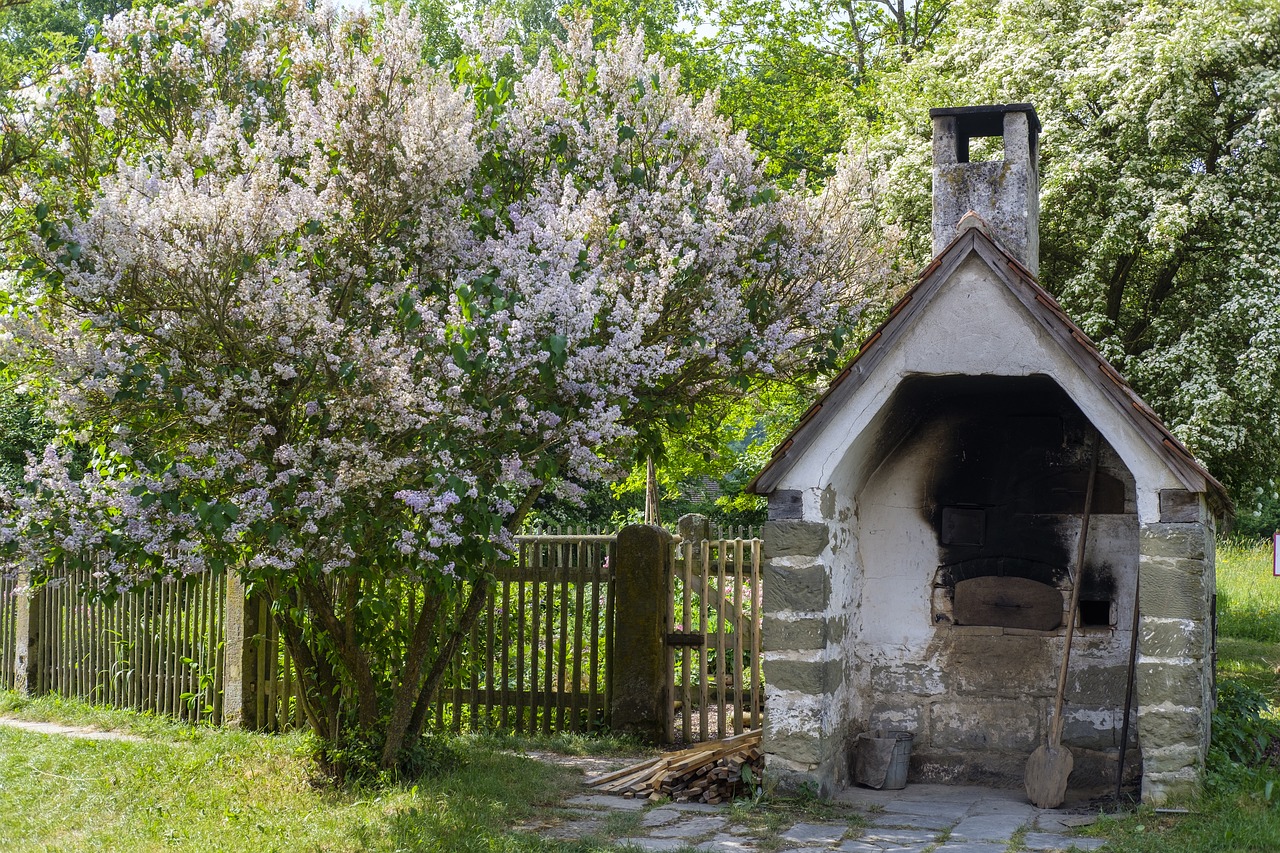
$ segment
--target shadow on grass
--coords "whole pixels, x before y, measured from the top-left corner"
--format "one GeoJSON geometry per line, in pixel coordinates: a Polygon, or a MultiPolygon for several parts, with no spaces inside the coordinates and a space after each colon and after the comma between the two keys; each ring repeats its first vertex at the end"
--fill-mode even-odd
{"type": "Polygon", "coordinates": [[[537,834],[538,828],[552,824],[562,815],[564,800],[580,791],[581,775],[573,771],[549,765],[528,758],[479,746],[470,752],[468,763],[435,778],[423,780],[413,790],[413,803],[353,829],[352,839],[357,849],[414,853],[467,853],[471,851],[514,853],[595,853],[612,849],[604,840],[595,838],[567,841],[544,839],[537,834]]]}

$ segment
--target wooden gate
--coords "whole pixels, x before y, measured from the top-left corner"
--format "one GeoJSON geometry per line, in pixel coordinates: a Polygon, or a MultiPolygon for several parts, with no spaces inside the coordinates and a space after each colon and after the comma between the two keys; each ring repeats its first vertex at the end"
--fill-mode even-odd
{"type": "Polygon", "coordinates": [[[725,738],[760,726],[763,704],[760,652],[761,540],[752,538],[673,542],[670,606],[668,613],[668,686],[675,703],[671,741],[686,743],[725,738]]]}

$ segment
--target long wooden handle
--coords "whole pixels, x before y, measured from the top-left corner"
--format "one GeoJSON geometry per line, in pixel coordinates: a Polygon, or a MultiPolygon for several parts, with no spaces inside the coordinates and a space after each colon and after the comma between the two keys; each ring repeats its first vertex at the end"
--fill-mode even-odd
{"type": "Polygon", "coordinates": [[[1092,445],[1092,458],[1082,517],[1082,525],[1078,543],[1075,565],[1076,571],[1072,586],[1062,660],[1060,666],[1056,693],[1053,723],[1050,740],[1050,745],[1055,748],[1060,746],[1063,726],[1062,712],[1066,679],[1074,631],[1081,584],[1083,578],[1085,554],[1091,513],[1091,507],[1095,486],[1100,445],[1100,435],[1095,428],[1092,445]]]}

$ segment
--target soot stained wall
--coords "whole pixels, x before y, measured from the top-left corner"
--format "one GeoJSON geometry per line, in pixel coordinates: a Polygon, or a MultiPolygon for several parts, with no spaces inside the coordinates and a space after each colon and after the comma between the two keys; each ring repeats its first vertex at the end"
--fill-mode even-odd
{"type": "MultiPolygon", "coordinates": [[[[1065,611],[1089,470],[1092,427],[1059,386],[1047,377],[930,376],[905,379],[892,399],[881,446],[892,447],[857,495],[858,606],[846,647],[852,659],[854,728],[905,728],[916,732],[911,778],[923,781],[964,781],[1013,786],[1021,784],[1025,759],[1047,733],[1064,629],[1033,630],[992,625],[957,624],[953,610],[956,582],[972,577],[1023,577],[1059,590],[1065,611]]],[[[1092,623],[1077,633],[1068,680],[1064,740],[1076,754],[1075,790],[1104,789],[1115,780],[1107,751],[1119,745],[1139,541],[1133,476],[1103,441],[1082,588],[1092,623]]]]}

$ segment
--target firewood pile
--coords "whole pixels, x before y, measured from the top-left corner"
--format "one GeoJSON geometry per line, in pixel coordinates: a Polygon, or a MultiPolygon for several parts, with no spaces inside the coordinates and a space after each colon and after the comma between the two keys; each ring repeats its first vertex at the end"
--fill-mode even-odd
{"type": "Polygon", "coordinates": [[[742,768],[748,765],[753,779],[760,780],[763,767],[760,730],[756,729],[723,740],[703,742],[687,749],[662,755],[590,780],[591,786],[605,792],[621,794],[625,798],[643,797],[652,800],[668,797],[677,802],[700,802],[715,804],[729,801],[746,790],[742,780],[742,768]]]}

